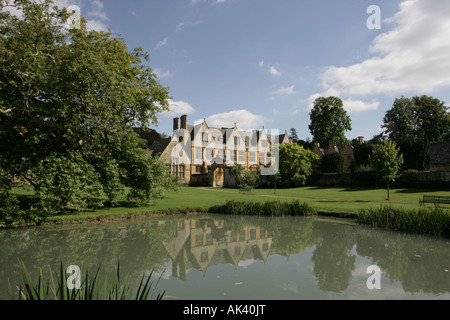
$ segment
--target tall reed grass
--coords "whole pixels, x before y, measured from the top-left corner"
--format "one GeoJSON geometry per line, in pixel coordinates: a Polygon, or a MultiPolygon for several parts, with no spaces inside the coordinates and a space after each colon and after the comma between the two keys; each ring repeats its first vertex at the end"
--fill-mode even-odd
{"type": "Polygon", "coordinates": [[[306,203],[302,203],[297,200],[290,202],[284,202],[276,200],[274,201],[261,202],[243,201],[237,201],[231,200],[221,205],[216,205],[209,209],[211,213],[215,213],[237,215],[273,216],[308,216],[315,215],[317,212],[313,207],[306,203]]]}
{"type": "Polygon", "coordinates": [[[427,234],[442,237],[450,237],[450,212],[448,209],[435,207],[436,208],[421,208],[417,210],[413,209],[396,208],[392,206],[383,206],[379,208],[360,209],[357,219],[359,223],[370,225],[374,227],[390,230],[415,233],[420,234],[427,234]]]}
{"type": "MultiPolygon", "coordinates": [[[[11,300],[108,300],[145,300],[152,299],[154,295],[154,289],[152,293],[153,282],[150,281],[153,275],[153,271],[147,276],[142,276],[135,295],[130,299],[130,288],[127,282],[122,283],[120,272],[120,265],[118,264],[114,281],[112,285],[108,285],[107,280],[101,285],[98,279],[100,266],[94,275],[90,275],[86,272],[85,278],[81,284],[80,289],[69,289],[67,282],[68,276],[61,262],[59,270],[55,271],[50,270],[50,275],[49,279],[45,280],[41,268],[37,283],[33,282],[29,272],[23,262],[19,261],[23,280],[23,284],[13,289],[9,282],[9,295],[11,300]]],[[[155,300],[160,300],[164,298],[165,291],[157,294],[155,300]]]]}

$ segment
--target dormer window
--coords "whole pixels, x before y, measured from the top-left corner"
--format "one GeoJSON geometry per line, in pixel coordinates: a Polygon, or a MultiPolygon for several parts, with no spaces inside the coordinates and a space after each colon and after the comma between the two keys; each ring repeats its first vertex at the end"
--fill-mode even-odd
{"type": "Polygon", "coordinates": [[[202,137],[202,141],[204,142],[208,142],[209,141],[209,137],[208,133],[203,133],[202,137]]]}
{"type": "Polygon", "coordinates": [[[239,146],[239,137],[234,137],[234,144],[235,146],[239,146]]]}

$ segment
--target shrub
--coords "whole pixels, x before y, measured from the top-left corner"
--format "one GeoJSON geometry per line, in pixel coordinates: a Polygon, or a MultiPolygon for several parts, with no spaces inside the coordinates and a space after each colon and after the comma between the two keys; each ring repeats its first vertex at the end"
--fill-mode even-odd
{"type": "Polygon", "coordinates": [[[324,173],[342,173],[343,169],[344,161],[344,159],[341,154],[340,154],[336,152],[332,152],[324,155],[321,160],[321,171],[324,173]]]}

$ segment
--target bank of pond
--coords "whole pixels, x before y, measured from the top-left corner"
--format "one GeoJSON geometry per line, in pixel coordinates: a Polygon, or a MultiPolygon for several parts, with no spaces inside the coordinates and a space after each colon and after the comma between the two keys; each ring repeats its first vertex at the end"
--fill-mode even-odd
{"type": "Polygon", "coordinates": [[[436,206],[432,207],[410,208],[390,205],[382,205],[378,207],[360,209],[357,213],[351,213],[321,212],[306,202],[302,202],[298,200],[286,201],[275,200],[262,202],[256,201],[243,201],[229,200],[222,204],[218,204],[208,208],[203,208],[167,209],[157,212],[152,212],[114,215],[103,217],[86,216],[82,217],[73,216],[68,218],[64,217],[46,217],[39,224],[55,224],[112,221],[142,217],[160,215],[165,216],[185,214],[190,215],[211,213],[233,215],[264,216],[313,216],[318,215],[352,219],[361,224],[392,231],[407,232],[418,234],[423,234],[441,237],[450,237],[450,208],[445,208],[436,206]]]}
{"type": "Polygon", "coordinates": [[[307,203],[303,203],[297,200],[290,202],[284,202],[276,201],[260,202],[228,201],[223,205],[217,205],[209,209],[211,213],[246,215],[278,216],[293,215],[303,216],[322,215],[331,215],[349,218],[354,218],[359,223],[375,227],[393,231],[408,232],[419,234],[426,234],[441,237],[450,237],[450,212],[448,209],[439,207],[429,208],[409,209],[391,206],[381,206],[377,208],[360,209],[358,214],[352,214],[340,213],[332,214],[319,212],[313,207],[307,203]]]}

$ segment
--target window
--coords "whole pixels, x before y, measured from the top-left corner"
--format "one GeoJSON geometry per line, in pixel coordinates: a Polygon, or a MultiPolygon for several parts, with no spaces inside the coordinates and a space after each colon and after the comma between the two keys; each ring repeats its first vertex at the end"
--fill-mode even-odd
{"type": "Polygon", "coordinates": [[[178,175],[178,165],[174,164],[172,166],[172,176],[177,177],[178,175]]]}
{"type": "Polygon", "coordinates": [[[213,157],[213,149],[205,149],[206,156],[206,160],[209,161],[211,161],[213,157]]]}
{"type": "Polygon", "coordinates": [[[249,162],[254,163],[256,162],[255,152],[250,152],[249,155],[249,162]]]}
{"type": "Polygon", "coordinates": [[[196,166],[196,173],[200,174],[201,172],[202,174],[202,166],[196,166]]]}
{"type": "Polygon", "coordinates": [[[209,141],[209,137],[208,133],[203,133],[202,137],[202,141],[204,142],[208,142],[209,141]]]}
{"type": "Polygon", "coordinates": [[[239,153],[239,162],[245,162],[245,153],[246,152],[242,151],[237,152],[239,153]]]}
{"type": "Polygon", "coordinates": [[[234,150],[230,150],[229,153],[229,161],[235,162],[236,160],[236,151],[234,150]]]}
{"type": "Polygon", "coordinates": [[[195,158],[198,160],[203,160],[203,152],[202,148],[196,147],[195,150],[195,158]]]}
{"type": "Polygon", "coordinates": [[[239,146],[239,137],[234,137],[234,144],[235,146],[239,146]]]}
{"type": "Polygon", "coordinates": [[[265,140],[261,140],[261,147],[263,148],[267,148],[267,141],[265,140]]]}
{"type": "Polygon", "coordinates": [[[266,153],[262,152],[260,152],[259,159],[260,164],[261,164],[265,165],[266,163],[266,153]]]}
{"type": "Polygon", "coordinates": [[[180,165],[179,168],[179,178],[180,180],[184,180],[185,178],[185,167],[184,165],[180,165]]]}

